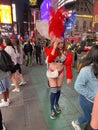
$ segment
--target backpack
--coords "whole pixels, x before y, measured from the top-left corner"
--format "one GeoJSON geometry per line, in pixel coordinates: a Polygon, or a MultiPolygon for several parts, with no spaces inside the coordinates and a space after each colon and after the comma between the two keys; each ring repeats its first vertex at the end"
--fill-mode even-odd
{"type": "Polygon", "coordinates": [[[7,52],[2,49],[0,49],[0,70],[4,71],[5,72],[11,71],[14,65],[14,64],[10,56],[7,52]]]}

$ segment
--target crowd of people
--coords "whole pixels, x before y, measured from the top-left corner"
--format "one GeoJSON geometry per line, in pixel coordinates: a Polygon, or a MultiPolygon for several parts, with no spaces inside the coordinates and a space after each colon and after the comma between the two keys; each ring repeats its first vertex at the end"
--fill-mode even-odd
{"type": "MultiPolygon", "coordinates": [[[[20,92],[20,88],[19,86],[27,84],[22,73],[21,66],[23,64],[24,64],[28,67],[32,67],[34,60],[36,64],[42,65],[44,60],[46,59],[47,69],[47,78],[50,88],[50,112],[51,110],[50,117],[52,119],[56,119],[58,114],[62,112],[61,106],[59,105],[59,101],[61,93],[62,83],[63,85],[64,76],[66,73],[66,82],[67,84],[71,84],[72,78],[73,77],[72,70],[72,66],[76,67],[78,59],[78,54],[81,54],[79,46],[73,42],[72,40],[70,44],[67,44],[65,39],[61,38],[55,41],[44,40],[46,41],[42,42],[40,38],[35,40],[29,39],[23,41],[19,41],[19,39],[4,37],[6,38],[0,38],[0,50],[5,50],[10,56],[13,62],[14,66],[11,70],[10,72],[4,72],[0,69],[0,91],[2,94],[2,98],[0,103],[0,107],[5,107],[9,106],[10,102],[9,93],[9,89],[10,85],[14,85],[14,90],[13,88],[12,92],[20,92]]],[[[73,121],[72,120],[72,125],[75,129],[76,130],[81,130],[80,124],[87,123],[85,130],[93,130],[97,128],[98,130],[98,125],[95,125],[96,123],[97,118],[95,118],[94,111],[98,106],[94,103],[96,94],[98,91],[98,45],[95,45],[86,50],[86,54],[81,61],[81,67],[80,65],[77,75],[78,73],[74,86],[75,90],[78,92],[79,96],[79,104],[81,107],[83,113],[77,120],[73,121]]],[[[2,114],[0,118],[1,119],[1,123],[0,123],[2,130],[6,130],[2,128],[5,126],[3,125],[2,124],[2,114]]],[[[96,110],[97,112],[98,114],[98,110],[96,110]]],[[[96,98],[97,101],[98,99],[98,98],[96,98]]]]}
{"type": "MultiPolygon", "coordinates": [[[[20,86],[24,85],[28,84],[27,83],[23,76],[21,67],[23,64],[29,67],[31,67],[33,63],[34,57],[36,60],[36,64],[38,64],[42,65],[41,52],[42,54],[42,47],[40,43],[40,41],[36,42],[36,44],[35,44],[29,39],[23,41],[19,41],[19,39],[12,38],[6,37],[0,37],[0,51],[5,51],[10,57],[12,61],[13,65],[10,70],[11,71],[2,71],[4,70],[0,67],[0,93],[2,94],[2,98],[0,102],[0,108],[3,107],[8,107],[10,105],[10,101],[9,94],[10,96],[9,89],[9,88],[11,85],[14,86],[14,90],[13,88],[12,92],[16,92],[16,93],[20,92],[20,86]]],[[[0,130],[6,130],[6,129],[3,123],[2,118],[2,114],[0,110],[0,130]]],[[[2,62],[1,62],[0,64],[1,66],[2,62]]],[[[6,62],[5,64],[7,64],[6,62]]]]}

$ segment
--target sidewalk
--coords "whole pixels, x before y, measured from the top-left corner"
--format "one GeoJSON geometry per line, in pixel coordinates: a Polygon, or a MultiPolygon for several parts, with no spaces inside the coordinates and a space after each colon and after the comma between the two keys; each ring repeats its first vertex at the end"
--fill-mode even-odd
{"type": "Polygon", "coordinates": [[[73,72],[74,75],[73,82],[71,85],[67,86],[65,80],[62,88],[62,92],[60,100],[60,104],[62,109],[62,113],[60,115],[56,120],[51,120],[49,117],[50,111],[49,113],[50,108],[49,103],[49,88],[47,84],[47,79],[45,74],[46,72],[46,66],[44,65],[33,65],[33,67],[32,68],[28,68],[24,66],[23,67],[23,74],[27,82],[27,85],[23,86],[20,87],[21,91],[20,93],[14,93],[11,91],[13,88],[12,86],[10,89],[10,98],[11,102],[9,107],[5,108],[1,108],[3,116],[4,121],[7,127],[7,130],[74,130],[74,129],[71,125],[71,121],[77,119],[77,118],[80,114],[81,111],[78,102],[78,96],[73,87],[74,79],[76,76],[76,72],[74,69],[73,72]]]}

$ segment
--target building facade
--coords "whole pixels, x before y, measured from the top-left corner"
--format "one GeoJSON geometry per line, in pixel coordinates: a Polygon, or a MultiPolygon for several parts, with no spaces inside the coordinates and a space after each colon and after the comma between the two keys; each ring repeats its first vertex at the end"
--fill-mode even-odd
{"type": "Polygon", "coordinates": [[[77,17],[75,26],[71,33],[71,35],[78,34],[80,34],[86,32],[91,29],[92,29],[93,15],[93,0],[68,0],[62,1],[64,0],[58,0],[58,8],[64,5],[66,9],[67,8],[69,10],[76,11],[77,13],[77,17]]]}
{"type": "Polygon", "coordinates": [[[77,0],[76,4],[75,5],[75,9],[77,13],[77,17],[76,24],[74,30],[75,33],[78,34],[76,33],[80,34],[89,31],[87,30],[92,30],[93,15],[93,1],[91,0],[85,0],[87,1],[83,0],[77,0]]]}
{"type": "Polygon", "coordinates": [[[94,30],[98,32],[98,0],[95,0],[94,3],[94,7],[93,20],[93,26],[94,30]]]}

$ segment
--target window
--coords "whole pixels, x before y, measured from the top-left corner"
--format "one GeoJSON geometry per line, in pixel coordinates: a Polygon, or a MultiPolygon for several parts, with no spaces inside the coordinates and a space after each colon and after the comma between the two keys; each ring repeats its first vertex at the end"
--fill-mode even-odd
{"type": "Polygon", "coordinates": [[[79,21],[77,19],[75,29],[78,30],[79,28],[79,21]]]}
{"type": "Polygon", "coordinates": [[[84,21],[83,24],[83,30],[86,31],[86,21],[84,21]]]}
{"type": "Polygon", "coordinates": [[[92,28],[92,22],[90,22],[90,28],[92,28]]]}

